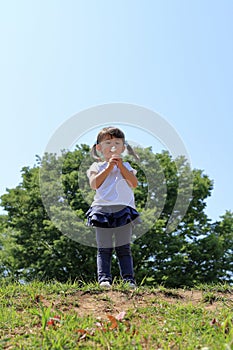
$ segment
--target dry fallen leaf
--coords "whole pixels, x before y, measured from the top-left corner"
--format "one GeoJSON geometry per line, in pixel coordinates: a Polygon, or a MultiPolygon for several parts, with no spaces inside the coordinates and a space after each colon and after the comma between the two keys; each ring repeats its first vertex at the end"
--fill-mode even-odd
{"type": "Polygon", "coordinates": [[[107,316],[109,319],[111,323],[111,326],[110,324],[109,329],[116,329],[118,326],[117,320],[114,316],[110,315],[107,315],[107,316]]]}
{"type": "Polygon", "coordinates": [[[124,311],[120,312],[116,317],[116,318],[118,321],[122,321],[124,318],[126,314],[126,312],[124,311]]]}

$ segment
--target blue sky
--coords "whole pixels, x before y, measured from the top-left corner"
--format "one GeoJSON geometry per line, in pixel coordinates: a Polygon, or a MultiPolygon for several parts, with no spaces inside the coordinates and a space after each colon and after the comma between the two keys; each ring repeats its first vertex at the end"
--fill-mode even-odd
{"type": "MultiPolygon", "coordinates": [[[[229,0],[218,1],[210,0],[120,0],[116,1],[104,0],[20,0],[0,0],[0,33],[1,53],[0,57],[1,135],[0,141],[1,159],[0,194],[6,193],[6,188],[16,187],[21,180],[21,167],[34,165],[36,154],[42,155],[50,138],[58,127],[78,112],[97,105],[115,102],[136,104],[153,110],[165,118],[175,129],[183,141],[188,151],[194,168],[202,169],[214,182],[214,189],[210,198],[207,202],[207,213],[211,220],[216,220],[227,210],[233,210],[232,162],[233,140],[233,62],[233,2],[229,0]]],[[[144,144],[147,140],[134,140],[144,144]]]]}

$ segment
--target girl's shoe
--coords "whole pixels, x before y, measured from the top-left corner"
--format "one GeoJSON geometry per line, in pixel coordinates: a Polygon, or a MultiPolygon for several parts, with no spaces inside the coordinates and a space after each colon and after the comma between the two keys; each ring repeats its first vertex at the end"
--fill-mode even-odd
{"type": "Polygon", "coordinates": [[[100,282],[100,287],[104,288],[108,288],[106,289],[111,288],[111,285],[109,281],[102,281],[104,282],[100,282]]]}
{"type": "Polygon", "coordinates": [[[137,288],[135,283],[131,282],[129,282],[128,285],[130,289],[136,289],[137,288]]]}
{"type": "Polygon", "coordinates": [[[128,280],[130,281],[125,281],[125,285],[130,289],[136,289],[137,288],[136,284],[132,281],[128,280]]]}

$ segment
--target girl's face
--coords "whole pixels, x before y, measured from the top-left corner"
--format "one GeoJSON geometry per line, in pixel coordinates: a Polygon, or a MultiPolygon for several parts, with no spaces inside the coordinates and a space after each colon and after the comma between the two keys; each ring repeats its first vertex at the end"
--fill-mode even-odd
{"type": "Polygon", "coordinates": [[[113,154],[118,156],[122,154],[125,148],[124,143],[122,138],[111,138],[107,136],[106,135],[105,139],[98,144],[96,145],[96,149],[100,152],[101,152],[105,159],[108,160],[112,157],[113,154]]]}

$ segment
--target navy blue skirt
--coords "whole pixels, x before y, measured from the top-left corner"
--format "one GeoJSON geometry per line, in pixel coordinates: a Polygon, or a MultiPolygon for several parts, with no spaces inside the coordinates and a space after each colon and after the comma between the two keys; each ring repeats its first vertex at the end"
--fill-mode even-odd
{"type": "Polygon", "coordinates": [[[114,206],[94,206],[89,209],[86,213],[87,219],[87,225],[90,226],[106,228],[114,228],[126,225],[130,223],[137,224],[141,223],[141,218],[140,220],[139,213],[134,208],[127,206],[119,205],[114,206]]]}

